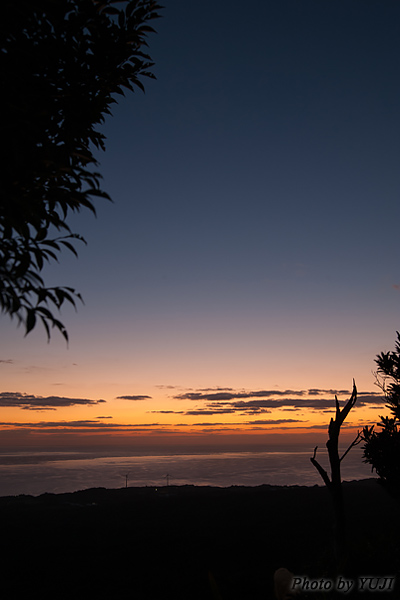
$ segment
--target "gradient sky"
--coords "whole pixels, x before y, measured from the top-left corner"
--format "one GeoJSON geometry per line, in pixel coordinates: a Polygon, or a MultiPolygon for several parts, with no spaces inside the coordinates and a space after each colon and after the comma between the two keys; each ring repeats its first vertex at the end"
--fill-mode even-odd
{"type": "Polygon", "coordinates": [[[223,439],[233,444],[255,440],[265,443],[324,440],[335,392],[345,401],[354,377],[361,396],[348,424],[356,427],[375,420],[383,411],[374,382],[374,358],[380,351],[392,349],[399,324],[400,282],[398,245],[400,128],[400,3],[385,0],[254,0],[250,2],[203,0],[165,0],[163,14],[148,42],[157,80],[145,82],[146,94],[138,92],[118,101],[104,127],[108,150],[99,157],[104,187],[115,202],[97,201],[97,219],[87,212],[70,219],[71,228],[85,237],[89,245],[79,248],[79,259],[67,254],[45,272],[48,284],[73,286],[84,295],[85,305],[61,313],[70,335],[69,348],[56,330],[49,345],[40,326],[28,336],[4,315],[1,319],[0,445],[4,450],[39,445],[170,443],[171,439],[194,443],[223,439]]]}

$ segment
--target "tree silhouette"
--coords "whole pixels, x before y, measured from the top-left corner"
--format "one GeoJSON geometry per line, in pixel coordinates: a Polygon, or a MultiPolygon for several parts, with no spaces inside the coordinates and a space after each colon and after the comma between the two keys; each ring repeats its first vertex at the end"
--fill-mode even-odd
{"type": "Polygon", "coordinates": [[[391,411],[391,416],[381,416],[378,425],[381,429],[376,431],[373,426],[364,428],[362,434],[363,439],[365,443],[363,447],[364,462],[369,463],[376,472],[387,489],[397,495],[400,491],[400,432],[399,428],[400,416],[400,334],[396,331],[397,337],[395,344],[395,351],[379,354],[375,361],[378,366],[376,376],[377,384],[381,389],[387,402],[386,407],[391,411]]]}
{"type": "Polygon", "coordinates": [[[346,557],[346,517],[343,496],[341,473],[341,462],[352,448],[361,442],[361,435],[358,433],[356,437],[344,453],[340,457],[339,450],[339,439],[341,426],[356,402],[357,396],[357,388],[353,380],[353,390],[350,398],[341,410],[337,396],[335,396],[335,406],[336,404],[335,418],[331,418],[328,429],[328,439],[326,443],[331,470],[330,478],[327,472],[316,459],[317,447],[315,447],[313,456],[310,460],[321,476],[331,496],[333,504],[335,519],[335,535],[334,542],[337,565],[342,565],[346,557]]]}
{"type": "Polygon", "coordinates": [[[105,136],[97,130],[118,94],[124,94],[124,88],[133,91],[137,87],[144,90],[140,76],[155,77],[149,70],[153,64],[145,51],[147,34],[154,31],[148,22],[159,16],[157,12],[161,7],[154,0],[134,0],[119,2],[112,0],[6,0],[2,4],[0,31],[1,44],[0,63],[3,91],[0,102],[2,118],[1,130],[0,237],[0,309],[24,325],[27,335],[41,320],[50,339],[50,327],[56,327],[68,341],[68,334],[63,324],[53,315],[66,301],[75,306],[80,295],[70,287],[47,287],[41,273],[46,262],[58,260],[58,254],[65,248],[77,255],[75,242],[85,242],[81,236],[71,231],[66,221],[68,214],[86,208],[95,212],[93,201],[95,197],[110,198],[100,187],[101,175],[96,171],[97,161],[93,154],[95,149],[105,150],[105,136]]]}

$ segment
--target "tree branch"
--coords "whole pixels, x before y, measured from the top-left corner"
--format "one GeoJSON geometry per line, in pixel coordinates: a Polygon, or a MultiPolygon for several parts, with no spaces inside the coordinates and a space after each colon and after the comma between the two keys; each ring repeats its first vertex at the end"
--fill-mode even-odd
{"type": "Polygon", "coordinates": [[[351,449],[355,446],[362,442],[362,437],[360,432],[358,432],[356,437],[339,460],[342,461],[351,449]]]}
{"type": "Polygon", "coordinates": [[[326,471],[319,463],[316,459],[316,454],[318,447],[317,445],[314,449],[314,453],[313,457],[309,457],[311,462],[318,471],[326,486],[329,488],[331,484],[328,474],[326,471]]]}

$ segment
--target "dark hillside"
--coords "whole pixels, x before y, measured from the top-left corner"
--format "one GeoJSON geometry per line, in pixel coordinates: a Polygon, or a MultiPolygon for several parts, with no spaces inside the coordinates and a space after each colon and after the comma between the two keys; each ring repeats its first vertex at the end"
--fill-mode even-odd
{"type": "MultiPolygon", "coordinates": [[[[214,598],[247,600],[272,598],[272,576],[277,567],[285,566],[295,574],[317,577],[333,577],[331,545],[332,520],[329,496],[324,487],[276,487],[272,486],[219,488],[185,486],[164,488],[91,489],[69,494],[1,498],[3,565],[2,597],[6,599],[30,598],[37,595],[42,599],[159,599],[190,600],[214,598]]],[[[345,484],[346,503],[350,519],[349,535],[352,546],[351,558],[344,576],[392,576],[399,572],[399,531],[398,506],[373,479],[345,484]]],[[[321,595],[308,593],[315,600],[321,595]]],[[[399,597],[397,592],[384,597],[399,597]]]]}

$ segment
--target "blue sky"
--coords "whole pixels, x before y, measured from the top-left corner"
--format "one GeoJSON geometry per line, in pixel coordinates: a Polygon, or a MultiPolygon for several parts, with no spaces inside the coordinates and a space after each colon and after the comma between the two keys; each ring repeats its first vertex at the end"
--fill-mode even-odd
{"type": "Polygon", "coordinates": [[[71,227],[88,239],[88,247],[81,247],[79,260],[65,254],[58,266],[47,269],[49,282],[76,287],[86,300],[77,313],[67,310],[61,314],[70,334],[69,349],[55,331],[50,346],[40,328],[25,339],[22,332],[2,317],[2,353],[5,390],[47,395],[52,385],[62,385],[65,394],[112,399],[123,393],[151,394],[155,386],[180,386],[185,389],[215,388],[278,389],[312,387],[350,389],[353,376],[364,391],[373,389],[374,355],[392,348],[399,323],[400,279],[398,254],[400,122],[399,36],[400,4],[384,0],[342,1],[283,0],[242,2],[165,0],[162,18],[154,22],[158,33],[149,37],[149,52],[155,62],[156,81],[144,81],[147,90],[119,99],[104,127],[108,151],[98,156],[105,189],[115,202],[97,201],[98,219],[87,212],[71,219],[71,227]],[[72,365],[82,368],[77,380],[72,365]]]}

